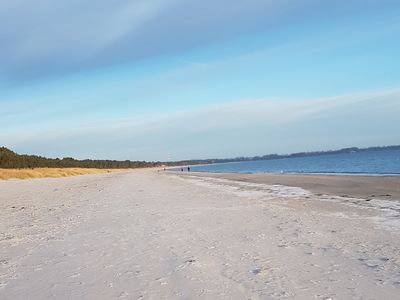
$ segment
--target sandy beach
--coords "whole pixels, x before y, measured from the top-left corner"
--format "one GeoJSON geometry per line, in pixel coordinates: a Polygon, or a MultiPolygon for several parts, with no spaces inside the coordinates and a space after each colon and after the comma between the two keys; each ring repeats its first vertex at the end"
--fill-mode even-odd
{"type": "Polygon", "coordinates": [[[133,171],[62,178],[0,181],[0,299],[264,299],[398,299],[400,292],[400,201],[399,178],[327,177],[322,176],[304,177],[284,175],[257,177],[238,175],[183,174],[150,170],[133,171]]]}

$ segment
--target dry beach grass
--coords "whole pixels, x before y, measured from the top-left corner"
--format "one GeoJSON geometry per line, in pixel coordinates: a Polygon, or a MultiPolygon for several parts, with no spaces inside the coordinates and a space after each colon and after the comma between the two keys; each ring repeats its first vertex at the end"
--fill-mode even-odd
{"type": "Polygon", "coordinates": [[[71,176],[91,174],[108,173],[112,172],[121,171],[121,169],[105,169],[83,168],[33,168],[31,169],[0,169],[0,180],[17,179],[23,179],[44,178],[49,177],[53,178],[57,178],[71,176]]]}

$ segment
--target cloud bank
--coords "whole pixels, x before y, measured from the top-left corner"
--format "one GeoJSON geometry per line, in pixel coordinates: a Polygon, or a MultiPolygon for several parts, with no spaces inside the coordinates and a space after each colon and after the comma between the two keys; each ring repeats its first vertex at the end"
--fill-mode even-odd
{"type": "Polygon", "coordinates": [[[0,132],[0,141],[8,141],[7,145],[16,150],[22,149],[31,153],[36,153],[53,157],[60,156],[74,156],[80,158],[96,158],[166,160],[170,156],[174,159],[205,158],[204,153],[209,157],[229,157],[247,155],[259,155],[271,153],[282,153],[302,151],[332,149],[350,146],[366,146],[392,144],[394,140],[400,142],[400,134],[398,130],[400,126],[400,91],[388,91],[373,93],[355,94],[303,101],[289,100],[249,100],[220,105],[210,106],[201,110],[179,112],[172,115],[143,120],[137,119],[126,119],[106,120],[101,124],[79,124],[63,130],[26,131],[16,135],[0,132]]]}

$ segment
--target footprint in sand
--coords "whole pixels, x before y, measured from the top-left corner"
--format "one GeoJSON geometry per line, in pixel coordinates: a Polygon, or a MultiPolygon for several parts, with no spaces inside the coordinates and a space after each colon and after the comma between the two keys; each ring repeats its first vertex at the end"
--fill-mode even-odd
{"type": "Polygon", "coordinates": [[[257,267],[252,270],[251,271],[252,274],[257,275],[261,273],[262,272],[262,268],[261,267],[257,267]]]}
{"type": "Polygon", "coordinates": [[[125,292],[121,292],[118,296],[118,298],[125,298],[129,296],[129,293],[125,292]]]}
{"type": "Polygon", "coordinates": [[[0,261],[0,265],[4,266],[8,265],[9,262],[7,261],[9,260],[3,259],[1,260],[0,261]]]}

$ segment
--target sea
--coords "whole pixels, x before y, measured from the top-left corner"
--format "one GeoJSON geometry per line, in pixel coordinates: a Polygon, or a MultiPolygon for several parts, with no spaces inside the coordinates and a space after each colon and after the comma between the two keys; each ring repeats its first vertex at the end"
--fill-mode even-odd
{"type": "Polygon", "coordinates": [[[400,176],[400,149],[379,149],[373,150],[360,151],[349,153],[327,154],[302,157],[296,157],[266,160],[248,161],[212,164],[206,165],[190,166],[191,171],[198,172],[227,173],[278,173],[301,174],[319,174],[342,175],[384,175],[400,176]]]}

